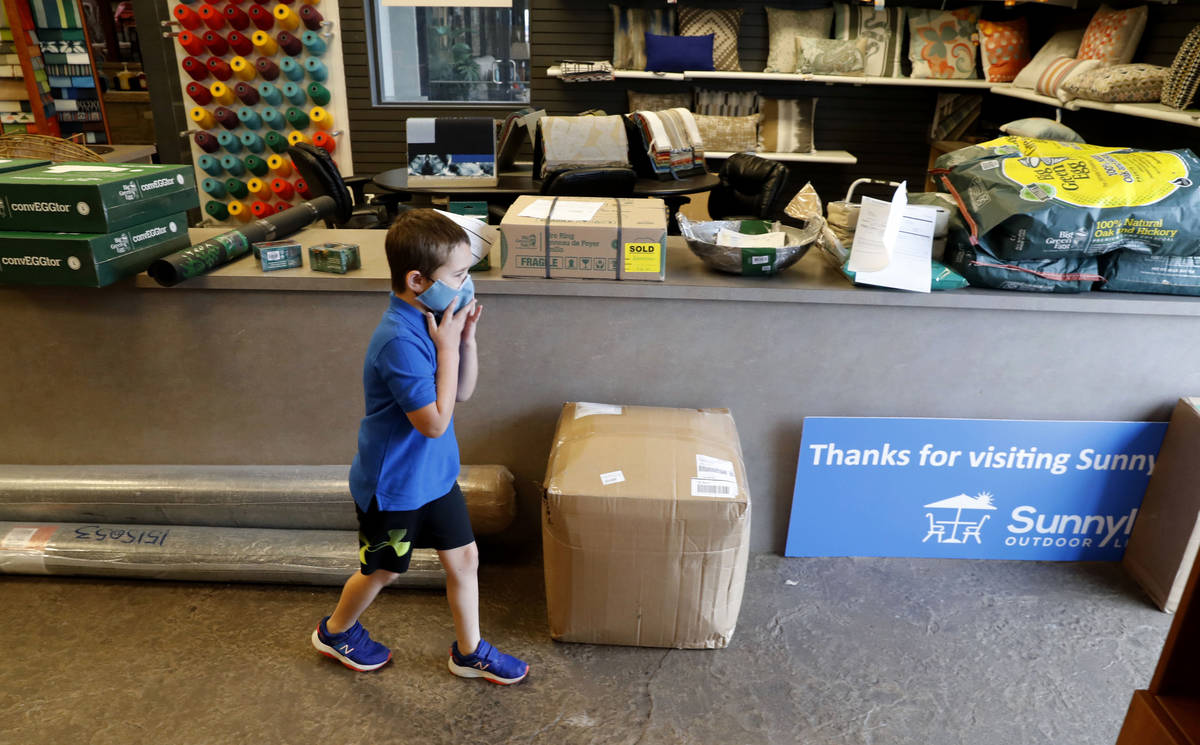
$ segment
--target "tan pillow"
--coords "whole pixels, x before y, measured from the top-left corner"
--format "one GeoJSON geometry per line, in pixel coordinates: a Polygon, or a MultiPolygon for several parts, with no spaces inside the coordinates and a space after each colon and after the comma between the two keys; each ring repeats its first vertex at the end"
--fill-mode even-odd
{"type": "Polygon", "coordinates": [[[702,140],[705,152],[753,152],[757,145],[758,114],[746,116],[721,116],[695,115],[694,119],[702,140]]]}
{"type": "Polygon", "coordinates": [[[692,95],[688,93],[643,93],[632,91],[627,91],[628,105],[628,111],[656,111],[674,108],[692,108],[692,95]]]}
{"type": "Polygon", "coordinates": [[[1095,68],[1065,82],[1063,88],[1076,97],[1088,100],[1115,103],[1134,103],[1157,102],[1161,99],[1163,86],[1170,73],[1170,68],[1140,63],[1095,68]]]}
{"type": "Polygon", "coordinates": [[[713,34],[713,58],[714,70],[725,71],[741,71],[739,59],[738,41],[742,9],[707,9],[682,7],[678,9],[679,29],[679,36],[701,36],[713,34]]]}
{"type": "Polygon", "coordinates": [[[794,38],[798,36],[826,39],[830,37],[834,14],[834,8],[807,10],[796,10],[766,7],[769,33],[769,52],[764,72],[790,73],[796,70],[796,50],[794,38]]]}
{"type": "Polygon", "coordinates": [[[814,116],[817,98],[787,99],[778,99],[762,97],[760,101],[760,114],[761,118],[758,141],[758,150],[762,152],[801,153],[814,151],[814,116]]]}

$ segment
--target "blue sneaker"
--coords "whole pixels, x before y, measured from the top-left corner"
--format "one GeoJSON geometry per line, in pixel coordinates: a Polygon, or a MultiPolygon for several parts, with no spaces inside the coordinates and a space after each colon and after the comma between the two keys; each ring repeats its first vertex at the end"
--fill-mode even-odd
{"type": "Polygon", "coordinates": [[[318,625],[312,635],[312,644],[321,653],[340,662],[351,669],[362,672],[377,670],[391,659],[391,652],[387,647],[374,641],[361,623],[357,622],[349,629],[339,634],[330,634],[326,626],[327,616],[318,625]]]}
{"type": "Polygon", "coordinates": [[[449,671],[458,676],[470,678],[482,677],[496,684],[509,685],[520,682],[528,673],[529,665],[515,657],[502,653],[490,644],[481,639],[474,654],[464,656],[459,654],[456,641],[452,644],[448,663],[449,671]]]}

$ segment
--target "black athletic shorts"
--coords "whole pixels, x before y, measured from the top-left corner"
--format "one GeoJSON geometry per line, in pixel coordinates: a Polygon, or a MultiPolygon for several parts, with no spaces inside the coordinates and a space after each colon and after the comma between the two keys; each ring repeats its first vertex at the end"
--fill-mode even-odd
{"type": "Polygon", "coordinates": [[[356,505],[359,528],[359,556],[361,574],[370,574],[379,568],[400,574],[408,570],[413,548],[430,548],[438,550],[448,550],[461,547],[474,541],[473,535],[463,493],[456,482],[447,494],[414,510],[400,511],[379,510],[377,499],[372,499],[369,509],[365,512],[356,505]]]}

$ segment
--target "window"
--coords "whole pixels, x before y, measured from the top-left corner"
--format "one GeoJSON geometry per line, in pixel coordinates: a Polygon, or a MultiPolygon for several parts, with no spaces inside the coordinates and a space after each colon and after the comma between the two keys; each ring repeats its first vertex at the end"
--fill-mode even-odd
{"type": "Polygon", "coordinates": [[[375,91],[376,105],[528,103],[530,78],[529,39],[529,0],[367,0],[373,10],[375,91]]]}

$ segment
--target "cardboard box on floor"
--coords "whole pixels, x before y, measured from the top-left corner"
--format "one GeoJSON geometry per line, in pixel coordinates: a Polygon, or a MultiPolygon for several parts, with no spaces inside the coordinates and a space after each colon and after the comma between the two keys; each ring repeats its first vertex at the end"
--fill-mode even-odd
{"type": "Polygon", "coordinates": [[[1174,410],[1123,558],[1123,566],[1165,612],[1172,613],[1176,610],[1200,545],[1200,397],[1180,398],[1174,410]]]}
{"type": "Polygon", "coordinates": [[[542,522],[545,579],[551,637],[560,641],[682,648],[722,648],[728,645],[735,628],[741,604],[749,549],[750,499],[742,453],[733,419],[727,409],[682,409],[566,403],[561,413],[545,479],[542,522]]]}
{"type": "Polygon", "coordinates": [[[665,253],[667,242],[667,215],[664,201],[656,198],[556,197],[522,195],[508,208],[500,225],[503,275],[507,277],[525,277],[642,280],[665,281],[665,253]],[[601,205],[589,220],[565,219],[558,217],[597,203],[601,205]]]}

